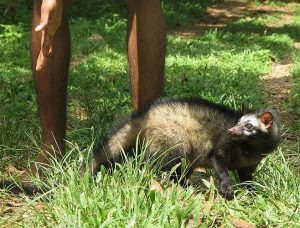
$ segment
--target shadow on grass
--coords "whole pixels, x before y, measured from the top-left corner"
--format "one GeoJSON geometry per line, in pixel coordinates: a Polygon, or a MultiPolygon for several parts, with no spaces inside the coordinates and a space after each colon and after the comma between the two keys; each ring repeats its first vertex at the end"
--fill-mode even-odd
{"type": "Polygon", "coordinates": [[[300,24],[285,25],[281,27],[273,27],[255,23],[255,21],[243,21],[245,22],[240,22],[235,24],[231,24],[224,30],[234,33],[254,34],[253,33],[262,35],[266,35],[279,34],[286,35],[290,37],[296,41],[300,41],[300,24]]]}
{"type": "Polygon", "coordinates": [[[222,31],[214,30],[216,31],[209,31],[206,33],[199,36],[194,37],[191,39],[181,39],[169,40],[169,46],[168,50],[170,55],[182,55],[194,57],[201,55],[209,55],[212,53],[217,53],[227,51],[238,54],[247,51],[253,51],[264,50],[268,52],[271,59],[275,60],[283,59],[286,55],[288,51],[292,49],[292,40],[287,36],[281,36],[276,34],[269,36],[263,36],[255,34],[247,34],[242,32],[234,33],[222,31]]]}

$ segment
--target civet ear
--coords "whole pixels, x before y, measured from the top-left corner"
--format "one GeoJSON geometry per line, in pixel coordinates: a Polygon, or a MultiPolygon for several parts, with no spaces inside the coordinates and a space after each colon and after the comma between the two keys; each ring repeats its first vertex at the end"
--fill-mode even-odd
{"type": "Polygon", "coordinates": [[[260,119],[261,123],[263,123],[267,129],[271,127],[272,127],[273,123],[273,116],[271,112],[265,111],[267,112],[263,112],[259,117],[259,121],[260,119]]]}
{"type": "Polygon", "coordinates": [[[245,103],[243,103],[242,106],[242,112],[244,115],[247,114],[250,110],[249,105],[245,103]]]}

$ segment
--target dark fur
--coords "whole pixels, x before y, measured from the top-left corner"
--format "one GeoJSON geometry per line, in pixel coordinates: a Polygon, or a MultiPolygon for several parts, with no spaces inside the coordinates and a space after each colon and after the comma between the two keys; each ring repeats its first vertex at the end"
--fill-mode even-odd
{"type": "Polygon", "coordinates": [[[16,182],[12,180],[8,179],[0,179],[0,189],[6,189],[10,191],[11,193],[16,194],[24,193],[30,196],[37,194],[43,193],[43,192],[47,191],[46,189],[42,189],[34,184],[33,184],[29,182],[27,183],[23,182],[19,184],[16,184],[16,182]]]}

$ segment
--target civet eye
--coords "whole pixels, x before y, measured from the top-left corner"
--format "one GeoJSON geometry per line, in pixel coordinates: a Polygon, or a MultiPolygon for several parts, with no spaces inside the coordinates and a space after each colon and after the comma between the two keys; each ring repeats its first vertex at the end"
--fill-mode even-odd
{"type": "Polygon", "coordinates": [[[249,123],[248,123],[244,126],[248,129],[254,128],[253,127],[253,125],[249,123]]]}

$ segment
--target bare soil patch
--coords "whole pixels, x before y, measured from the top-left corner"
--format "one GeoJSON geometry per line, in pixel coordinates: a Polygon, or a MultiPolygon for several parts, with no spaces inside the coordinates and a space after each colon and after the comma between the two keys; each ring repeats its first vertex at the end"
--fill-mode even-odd
{"type": "Polygon", "coordinates": [[[235,22],[241,19],[250,20],[254,18],[266,16],[273,16],[277,18],[276,22],[271,22],[267,24],[264,28],[256,28],[256,31],[250,31],[263,34],[266,33],[266,30],[273,30],[284,26],[288,24],[292,21],[294,14],[296,3],[292,1],[284,6],[278,6],[260,5],[256,4],[252,1],[248,0],[223,0],[213,5],[208,7],[205,13],[199,16],[194,22],[191,26],[187,26],[180,28],[176,30],[170,30],[170,33],[174,33],[183,36],[191,37],[202,33],[210,29],[214,29],[227,30],[226,26],[230,23],[235,22]]]}
{"type": "Polygon", "coordinates": [[[290,71],[290,63],[273,63],[272,70],[269,74],[262,77],[261,82],[264,92],[266,99],[266,103],[270,106],[276,108],[279,112],[281,120],[284,126],[284,138],[289,142],[296,141],[296,136],[289,128],[292,123],[296,121],[299,121],[299,117],[293,111],[291,108],[287,108],[284,104],[288,102],[291,91],[294,85],[292,77],[290,71]]]}

